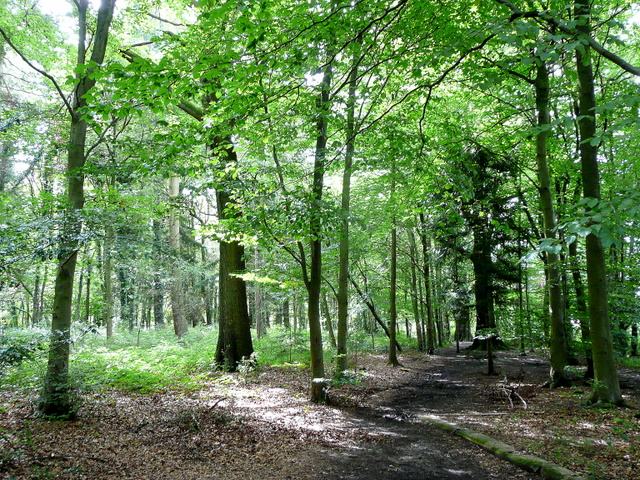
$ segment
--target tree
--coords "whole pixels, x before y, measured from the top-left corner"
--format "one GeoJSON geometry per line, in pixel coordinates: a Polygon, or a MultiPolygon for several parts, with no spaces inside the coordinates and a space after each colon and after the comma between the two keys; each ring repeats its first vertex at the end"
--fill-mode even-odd
{"type": "Polygon", "coordinates": [[[180,194],[180,181],[179,177],[173,176],[169,178],[169,195],[170,199],[174,204],[169,217],[169,243],[171,250],[171,272],[172,280],[170,284],[170,291],[174,332],[179,339],[187,333],[187,325],[182,304],[182,288],[179,280],[180,274],[179,264],[180,252],[180,217],[177,212],[177,204],[180,194]]]}
{"type": "Polygon", "coordinates": [[[328,131],[328,116],[330,109],[330,94],[332,75],[332,66],[330,60],[325,67],[317,101],[316,124],[317,133],[314,158],[311,194],[312,207],[309,220],[310,248],[310,262],[308,276],[305,269],[305,283],[308,294],[308,316],[310,341],[312,385],[311,389],[311,399],[315,402],[326,402],[326,385],[325,380],[321,324],[320,319],[320,301],[322,277],[322,231],[320,214],[321,210],[320,205],[322,201],[326,163],[328,131]]]}
{"type": "MultiPolygon", "coordinates": [[[[536,105],[538,113],[538,132],[536,136],[536,156],[539,194],[542,207],[545,238],[554,241],[557,227],[551,189],[551,182],[547,159],[547,140],[550,126],[549,103],[549,77],[547,63],[538,59],[537,71],[534,83],[536,94],[536,105]]],[[[551,365],[550,380],[553,387],[564,386],[569,383],[564,370],[568,360],[565,332],[564,298],[561,281],[560,270],[560,260],[557,249],[558,245],[553,245],[546,252],[546,279],[549,291],[549,307],[551,319],[550,346],[551,365]]]]}
{"type": "Polygon", "coordinates": [[[390,251],[390,285],[389,292],[390,296],[389,305],[389,329],[390,333],[389,338],[389,352],[388,363],[392,366],[399,366],[400,363],[397,357],[396,343],[397,333],[397,259],[398,255],[397,248],[397,229],[395,212],[396,194],[396,160],[395,157],[391,159],[391,189],[390,202],[393,212],[392,217],[390,251]]]}
{"type": "Polygon", "coordinates": [[[347,122],[345,130],[346,146],[342,183],[341,206],[341,221],[339,265],[338,292],[337,296],[338,302],[338,328],[337,351],[337,370],[340,374],[347,369],[347,348],[349,281],[349,236],[351,185],[351,178],[353,171],[353,160],[355,145],[356,128],[355,121],[356,86],[358,75],[358,58],[354,55],[349,78],[349,88],[347,104],[347,122]]]}
{"type": "MultiPolygon", "coordinates": [[[[216,352],[216,362],[231,371],[235,371],[242,359],[248,359],[253,352],[253,348],[250,326],[251,321],[248,310],[246,281],[238,275],[246,270],[245,253],[244,245],[238,240],[222,239],[219,243],[220,255],[219,278],[219,334],[216,352]]],[[[232,183],[230,174],[226,173],[223,177],[228,183],[221,182],[217,184],[216,193],[218,216],[222,220],[239,217],[239,213],[235,208],[234,202],[230,193],[232,183]]],[[[222,169],[233,169],[237,163],[237,156],[230,138],[216,138],[212,151],[219,156],[222,169]]]]}
{"type": "Polygon", "coordinates": [[[94,87],[96,82],[92,74],[96,67],[103,62],[107,46],[109,30],[115,6],[115,0],[101,0],[95,25],[91,30],[88,18],[89,0],[78,0],[76,4],[78,17],[77,74],[72,103],[70,105],[63,96],[70,118],[70,126],[67,165],[67,186],[68,210],[62,229],[62,235],[60,241],[53,308],[51,345],[49,350],[48,363],[43,392],[38,405],[39,411],[45,416],[69,417],[75,414],[75,405],[70,391],[69,366],[69,351],[71,340],[71,317],[73,285],[82,225],[82,211],[84,204],[84,174],[82,170],[86,161],[87,121],[83,118],[87,104],[85,96],[94,87]],[[95,33],[91,41],[91,55],[88,64],[86,58],[89,41],[87,35],[92,29],[95,33]]]}
{"type": "MultiPolygon", "coordinates": [[[[476,329],[483,337],[489,332],[495,334],[497,329],[495,310],[495,303],[503,290],[499,282],[513,283],[517,281],[512,264],[513,258],[513,251],[517,246],[512,237],[518,230],[512,211],[516,204],[508,201],[515,195],[509,192],[509,181],[512,176],[513,166],[508,158],[502,158],[488,149],[477,147],[462,155],[455,163],[453,179],[458,197],[460,217],[468,229],[472,240],[471,250],[466,252],[473,266],[475,306],[476,312],[476,329]]],[[[446,240],[450,243],[456,243],[452,240],[446,240]]]]}
{"type": "MultiPolygon", "coordinates": [[[[587,279],[589,312],[594,369],[594,389],[592,399],[592,403],[620,405],[623,401],[616,368],[608,309],[607,284],[605,254],[602,242],[595,231],[586,236],[587,279]]],[[[583,192],[586,199],[600,200],[600,179],[598,163],[598,153],[596,135],[596,112],[595,87],[591,55],[591,47],[588,40],[591,36],[590,17],[590,9],[588,0],[577,0],[575,4],[575,14],[578,22],[577,31],[584,46],[576,49],[576,68],[578,76],[579,94],[579,104],[578,121],[580,133],[580,152],[583,192]]]]}

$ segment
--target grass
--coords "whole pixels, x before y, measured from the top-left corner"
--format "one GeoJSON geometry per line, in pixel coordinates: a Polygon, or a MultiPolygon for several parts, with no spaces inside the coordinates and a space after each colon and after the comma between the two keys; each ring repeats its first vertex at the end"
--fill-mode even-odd
{"type": "MultiPolygon", "coordinates": [[[[74,332],[70,358],[70,375],[78,392],[114,388],[127,391],[149,393],[171,389],[190,391],[200,388],[210,377],[217,367],[213,363],[217,341],[217,329],[209,327],[192,328],[182,339],[177,339],[171,329],[140,331],[118,331],[107,344],[104,334],[74,332]]],[[[47,338],[41,330],[18,330],[8,329],[2,332],[5,343],[11,341],[21,344],[37,339],[38,347],[33,354],[12,365],[6,365],[1,374],[3,387],[32,391],[39,388],[46,369],[47,338]]],[[[293,331],[282,327],[270,328],[268,335],[259,340],[254,341],[255,355],[258,365],[294,365],[306,369],[310,362],[308,343],[308,333],[304,330],[293,331]]],[[[358,355],[371,352],[382,353],[387,350],[388,340],[378,334],[374,339],[364,334],[351,334],[348,347],[352,358],[352,367],[356,371],[358,355]]],[[[325,367],[329,376],[335,364],[335,349],[325,342],[325,367]]],[[[412,340],[399,334],[398,339],[404,346],[411,347],[412,340]]]]}
{"type": "Polygon", "coordinates": [[[624,357],[619,359],[622,366],[633,369],[640,370],[640,357],[624,357]]]}

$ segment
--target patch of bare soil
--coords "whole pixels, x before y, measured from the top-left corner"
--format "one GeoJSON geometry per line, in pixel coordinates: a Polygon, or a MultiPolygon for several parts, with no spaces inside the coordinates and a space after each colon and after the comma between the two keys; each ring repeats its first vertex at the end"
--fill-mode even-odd
{"type": "MultiPolygon", "coordinates": [[[[496,361],[501,376],[484,376],[485,360],[446,349],[438,355],[403,354],[403,368],[387,367],[385,356],[369,356],[357,359],[358,384],[333,387],[328,394],[334,406],[314,405],[308,401],[308,372],[295,368],[262,368],[245,376],[216,374],[201,391],[138,395],[113,391],[88,396],[76,422],[48,422],[35,417],[31,399],[9,391],[0,392],[0,478],[5,479],[223,479],[233,480],[282,479],[528,479],[539,478],[498,459],[465,440],[416,420],[419,413],[438,414],[447,420],[470,427],[594,478],[638,479],[638,423],[634,410],[595,410],[580,406],[587,393],[585,387],[552,391],[537,388],[546,378],[548,365],[537,355],[518,356],[512,352],[499,352],[496,361]]],[[[638,404],[638,389],[625,389],[626,400],[638,404]]],[[[624,384],[633,387],[638,375],[634,373],[624,384]]]]}

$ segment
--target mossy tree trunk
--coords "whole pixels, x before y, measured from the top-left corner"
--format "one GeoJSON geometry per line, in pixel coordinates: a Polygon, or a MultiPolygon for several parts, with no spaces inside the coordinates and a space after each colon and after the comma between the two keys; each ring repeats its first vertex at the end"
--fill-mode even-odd
{"type": "MultiPolygon", "coordinates": [[[[536,154],[539,198],[542,207],[544,234],[546,239],[556,239],[556,219],[551,188],[551,178],[548,165],[547,144],[550,125],[549,102],[549,75],[546,63],[540,60],[537,69],[535,82],[536,104],[538,115],[538,132],[536,136],[536,154]]],[[[554,387],[565,386],[570,383],[564,371],[568,361],[567,343],[565,336],[565,308],[560,271],[560,260],[558,252],[551,250],[546,252],[547,285],[549,297],[550,330],[550,385],[554,387]]]]}

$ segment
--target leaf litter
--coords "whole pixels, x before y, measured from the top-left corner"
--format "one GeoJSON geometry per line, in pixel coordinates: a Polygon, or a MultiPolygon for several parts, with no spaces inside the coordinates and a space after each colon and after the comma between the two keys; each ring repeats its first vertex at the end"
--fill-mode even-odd
{"type": "MultiPolygon", "coordinates": [[[[555,391],[541,388],[548,374],[548,363],[536,353],[521,357],[512,351],[497,353],[498,376],[486,376],[482,355],[457,353],[451,347],[435,355],[404,353],[400,369],[387,366],[385,355],[361,356],[354,370],[353,381],[331,387],[329,394],[331,405],[317,405],[308,401],[308,371],[295,367],[262,367],[247,375],[214,374],[200,391],[168,390],[162,393],[142,394],[112,390],[86,395],[78,420],[71,422],[49,422],[36,417],[33,405],[34,398],[16,391],[0,390],[0,478],[13,479],[219,479],[314,479],[421,478],[432,467],[434,478],[540,478],[520,470],[451,435],[431,429],[417,421],[417,414],[430,413],[512,444],[521,451],[537,455],[568,468],[588,478],[633,480],[639,476],[640,421],[636,409],[593,409],[582,404],[590,389],[583,385],[555,391]]],[[[639,405],[640,374],[634,371],[622,371],[625,400],[632,405],[639,405]]]]}

